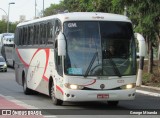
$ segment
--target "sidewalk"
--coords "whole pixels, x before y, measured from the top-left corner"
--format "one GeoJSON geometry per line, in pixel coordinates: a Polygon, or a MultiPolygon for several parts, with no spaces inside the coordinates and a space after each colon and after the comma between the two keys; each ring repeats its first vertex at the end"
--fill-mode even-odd
{"type": "Polygon", "coordinates": [[[26,109],[26,110],[28,109],[15,103],[9,100],[2,96],[0,96],[0,118],[44,118],[43,115],[23,115],[23,114],[22,112],[26,113],[24,112],[26,111],[22,111],[24,110],[26,109]],[[16,112],[15,110],[20,110],[16,112]],[[18,115],[19,114],[21,115],[18,115]]]}
{"type": "Polygon", "coordinates": [[[26,108],[16,104],[15,103],[8,100],[1,96],[0,97],[0,109],[26,109],[26,108]]]}

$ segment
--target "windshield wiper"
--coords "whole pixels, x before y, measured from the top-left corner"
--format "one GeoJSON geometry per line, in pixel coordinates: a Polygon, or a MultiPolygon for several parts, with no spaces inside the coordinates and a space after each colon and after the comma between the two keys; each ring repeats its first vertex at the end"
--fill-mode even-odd
{"type": "Polygon", "coordinates": [[[84,77],[87,77],[89,72],[90,72],[90,70],[92,66],[95,61],[96,58],[98,54],[98,52],[94,52],[96,53],[94,54],[90,63],[85,73],[84,77]]]}
{"type": "Polygon", "coordinates": [[[121,77],[122,76],[116,65],[112,59],[112,55],[110,51],[111,50],[105,50],[105,54],[107,58],[107,51],[108,53],[109,60],[113,67],[113,69],[115,73],[116,75],[117,73],[118,77],[121,77]]]}

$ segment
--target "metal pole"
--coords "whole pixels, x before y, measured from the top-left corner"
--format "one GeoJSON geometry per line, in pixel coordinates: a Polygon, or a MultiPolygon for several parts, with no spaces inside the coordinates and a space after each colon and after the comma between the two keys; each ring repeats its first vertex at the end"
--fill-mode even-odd
{"type": "Polygon", "coordinates": [[[36,5],[36,0],[35,1],[35,20],[36,18],[36,9],[37,3],[36,5]]]}
{"type": "Polygon", "coordinates": [[[7,5],[9,5],[8,8],[8,14],[7,27],[7,34],[9,31],[9,16],[10,8],[10,4],[14,4],[16,3],[12,2],[7,5]]]}
{"type": "Polygon", "coordinates": [[[127,16],[127,6],[125,4],[124,11],[124,15],[127,16]]]}
{"type": "Polygon", "coordinates": [[[44,0],[43,1],[43,18],[44,16],[44,0]]]}
{"type": "Polygon", "coordinates": [[[8,11],[7,24],[7,34],[9,31],[9,16],[10,4],[8,6],[8,11]]]}

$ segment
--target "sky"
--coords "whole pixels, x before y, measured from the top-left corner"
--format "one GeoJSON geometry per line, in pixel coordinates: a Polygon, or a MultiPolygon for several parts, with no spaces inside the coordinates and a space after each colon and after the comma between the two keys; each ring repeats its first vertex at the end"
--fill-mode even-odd
{"type": "MultiPolygon", "coordinates": [[[[9,3],[13,2],[16,4],[10,4],[9,16],[9,20],[10,22],[14,22],[19,21],[20,15],[24,15],[26,18],[26,20],[32,20],[35,16],[35,1],[36,1],[37,5],[36,7],[36,11],[37,17],[43,9],[43,0],[5,0],[0,0],[0,20],[2,19],[2,15],[6,15],[5,12],[8,14],[8,9],[9,3]]],[[[44,9],[49,7],[52,4],[57,4],[61,1],[59,0],[44,0],[44,9]]]]}

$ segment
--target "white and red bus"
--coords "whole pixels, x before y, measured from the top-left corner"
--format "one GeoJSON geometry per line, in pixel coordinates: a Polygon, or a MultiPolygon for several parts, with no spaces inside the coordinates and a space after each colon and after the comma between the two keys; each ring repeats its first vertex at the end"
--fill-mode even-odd
{"type": "Polygon", "coordinates": [[[15,69],[16,81],[23,86],[24,92],[25,94],[29,94],[34,91],[36,91],[51,96],[54,104],[61,105],[65,101],[77,102],[80,101],[106,101],[112,105],[117,105],[120,100],[132,100],[135,98],[136,86],[136,74],[137,70],[136,61],[136,49],[134,36],[131,21],[125,16],[106,13],[100,13],[76,12],[74,13],[69,13],[59,14],[21,23],[17,27],[15,37],[15,47],[16,51],[15,58],[15,69]]]}

